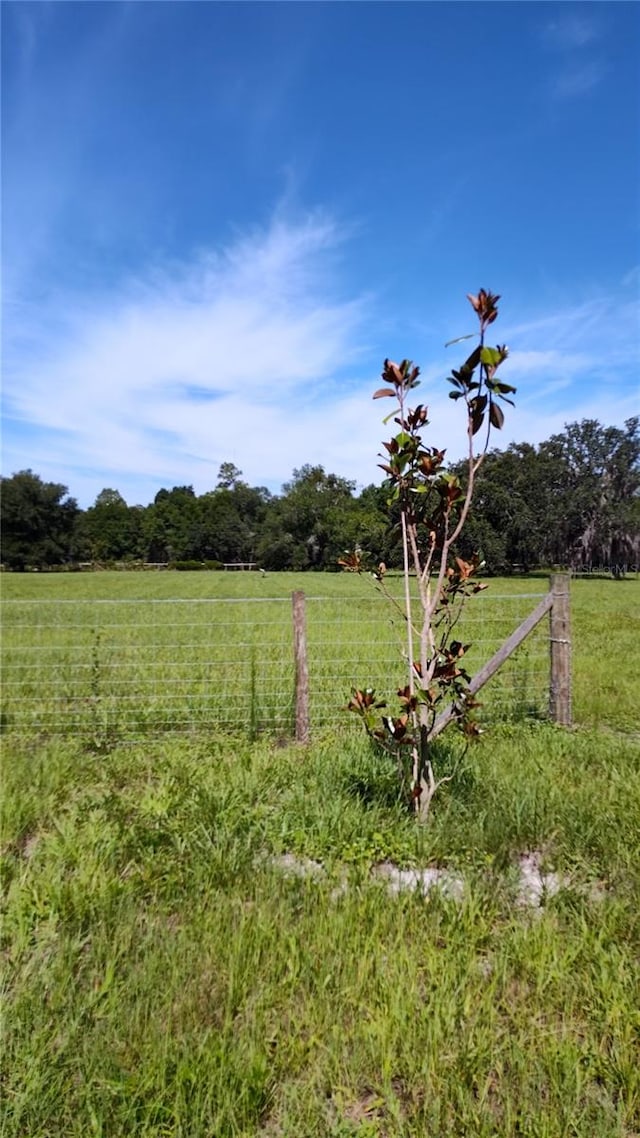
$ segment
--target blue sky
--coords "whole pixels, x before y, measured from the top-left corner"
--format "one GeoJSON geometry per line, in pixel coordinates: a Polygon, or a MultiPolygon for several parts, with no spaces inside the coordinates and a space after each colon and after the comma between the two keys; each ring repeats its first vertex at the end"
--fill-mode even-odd
{"type": "Polygon", "coordinates": [[[517,406],[492,442],[541,441],[570,421],[589,416],[616,425],[640,410],[640,98],[640,5],[633,3],[390,3],[37,2],[3,2],[3,474],[30,467],[47,480],[61,481],[87,507],[105,485],[119,489],[130,504],[149,502],[160,487],[192,483],[199,494],[213,487],[221,461],[235,461],[249,482],[278,490],[294,469],[309,461],[362,484],[374,481],[385,408],[371,400],[383,359],[409,357],[421,365],[432,424],[425,440],[458,458],[465,446],[461,407],[447,399],[446,372],[460,363],[466,344],[444,350],[445,342],[475,328],[465,294],[485,286],[503,295],[496,339],[511,346],[503,378],[518,386],[517,406]]]}

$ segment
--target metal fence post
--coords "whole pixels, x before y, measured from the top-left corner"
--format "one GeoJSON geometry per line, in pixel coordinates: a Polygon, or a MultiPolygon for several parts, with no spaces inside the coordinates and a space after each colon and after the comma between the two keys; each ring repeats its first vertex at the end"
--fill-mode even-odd
{"type": "Polygon", "coordinates": [[[550,701],[549,712],[551,720],[563,726],[571,726],[572,722],[570,600],[570,575],[562,573],[552,574],[550,584],[553,602],[550,611],[550,701]]]}
{"type": "Polygon", "coordinates": [[[310,734],[309,703],[309,684],[306,633],[305,593],[299,590],[292,593],[295,667],[295,741],[305,744],[309,742],[310,734]]]}

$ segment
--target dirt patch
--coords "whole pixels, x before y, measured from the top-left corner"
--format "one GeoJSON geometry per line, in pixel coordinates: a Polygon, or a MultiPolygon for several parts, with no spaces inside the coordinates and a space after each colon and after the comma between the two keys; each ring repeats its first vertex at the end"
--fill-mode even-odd
{"type": "MultiPolygon", "coordinates": [[[[389,860],[372,866],[369,876],[370,880],[385,887],[390,894],[396,896],[408,892],[419,893],[426,897],[434,888],[446,897],[458,902],[462,901],[466,887],[465,878],[445,868],[435,867],[404,869],[389,860]]],[[[558,872],[544,869],[544,853],[538,849],[520,854],[516,862],[517,879],[516,888],[516,902],[521,908],[538,909],[543,907],[547,899],[557,894],[560,890],[573,887],[571,878],[558,872]]],[[[267,864],[289,876],[319,881],[327,878],[326,869],[321,862],[288,853],[267,858],[267,864]]],[[[343,871],[332,894],[336,897],[346,892],[349,887],[348,875],[343,871]]],[[[591,889],[590,896],[595,899],[600,896],[591,889]]]]}

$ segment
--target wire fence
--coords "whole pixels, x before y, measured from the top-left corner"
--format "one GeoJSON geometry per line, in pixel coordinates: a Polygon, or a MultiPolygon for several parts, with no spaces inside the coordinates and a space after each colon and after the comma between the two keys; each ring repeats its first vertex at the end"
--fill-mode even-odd
{"type": "MultiPolygon", "coordinates": [[[[295,670],[291,602],[290,598],[145,600],[4,600],[2,725],[5,731],[21,734],[129,736],[168,731],[222,731],[289,735],[293,730],[295,710],[295,670]]],[[[407,664],[403,656],[403,618],[391,618],[385,602],[376,596],[360,600],[307,596],[306,615],[311,729],[358,727],[345,709],[352,687],[372,687],[393,706],[396,689],[407,682],[407,664]]],[[[549,631],[544,620],[482,692],[482,717],[491,720],[546,715],[549,690],[549,631]]],[[[506,596],[479,595],[467,608],[459,636],[472,643],[467,666],[475,673],[545,594],[520,593],[506,596]]]]}

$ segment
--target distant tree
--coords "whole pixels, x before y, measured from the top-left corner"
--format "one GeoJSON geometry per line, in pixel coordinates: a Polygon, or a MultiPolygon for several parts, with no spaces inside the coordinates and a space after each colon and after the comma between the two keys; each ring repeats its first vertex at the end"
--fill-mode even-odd
{"type": "Polygon", "coordinates": [[[352,522],[355,531],[350,540],[344,543],[344,548],[360,547],[376,562],[384,562],[388,568],[401,568],[402,562],[401,527],[398,503],[389,503],[388,487],[371,484],[363,489],[356,501],[356,512],[352,522]]]}
{"type": "MultiPolygon", "coordinates": [[[[605,427],[593,419],[567,424],[564,429],[536,447],[526,444],[512,444],[505,452],[494,450],[488,454],[478,477],[468,523],[456,546],[462,556],[470,556],[473,549],[481,549],[490,572],[508,572],[516,565],[526,569],[533,566],[565,565],[570,566],[636,564],[640,556],[640,527],[638,519],[640,508],[640,420],[632,417],[623,428],[605,427]]],[[[463,463],[455,468],[459,476],[463,476],[463,463]]]]}
{"type": "Polygon", "coordinates": [[[271,499],[269,491],[263,487],[252,488],[240,480],[234,480],[233,485],[222,486],[199,499],[199,526],[201,557],[215,559],[223,562],[244,561],[254,561],[261,532],[271,499]]]}
{"type": "Polygon", "coordinates": [[[126,502],[124,498],[117,489],[105,488],[97,495],[94,505],[96,508],[107,507],[119,507],[126,506],[126,502]]]}
{"type": "Polygon", "coordinates": [[[192,486],[174,486],[171,490],[163,488],[155,496],[154,503],[145,512],[142,528],[141,540],[145,559],[151,562],[165,562],[175,560],[199,559],[198,503],[192,486]]]}
{"type": "Polygon", "coordinates": [[[353,494],[356,483],[333,474],[327,474],[322,466],[306,464],[299,469],[295,469],[291,480],[284,484],[278,507],[269,518],[261,547],[261,558],[267,568],[275,568],[287,548],[290,552],[289,564],[283,567],[298,569],[334,568],[339,554],[344,550],[351,517],[355,510],[353,494]]]}
{"type": "Polygon", "coordinates": [[[223,462],[219,469],[217,484],[218,488],[229,489],[233,489],[242,481],[242,471],[235,466],[232,462],[223,462]]]}
{"type": "Polygon", "coordinates": [[[596,420],[585,420],[567,425],[563,433],[555,435],[540,445],[539,454],[554,466],[556,481],[547,511],[548,554],[554,562],[576,565],[598,563],[608,565],[637,556],[638,538],[634,520],[634,505],[640,486],[640,418],[634,417],[626,422],[624,428],[604,427],[596,420]]]}
{"type": "Polygon", "coordinates": [[[170,490],[162,487],[156,494],[154,500],[154,504],[169,500],[176,502],[182,499],[195,499],[195,494],[193,485],[184,485],[182,486],[175,486],[170,490]]]}
{"type": "MultiPolygon", "coordinates": [[[[505,451],[493,450],[487,454],[479,472],[467,523],[456,544],[457,551],[464,557],[471,557],[474,551],[480,551],[490,573],[510,572],[516,566],[525,570],[539,564],[548,535],[548,516],[550,465],[537,452],[535,447],[526,444],[513,444],[505,451]]],[[[464,462],[453,468],[464,484],[464,462]]]]}
{"type": "Polygon", "coordinates": [[[141,510],[129,508],[123,496],[115,489],[105,488],[97,496],[94,504],[79,517],[76,527],[76,541],[78,550],[83,556],[95,561],[127,559],[140,555],[141,520],[141,510]]]}
{"type": "Polygon", "coordinates": [[[51,482],[45,482],[29,468],[0,481],[2,538],[2,562],[11,568],[21,570],[29,566],[45,566],[62,564],[70,558],[74,525],[79,510],[76,501],[70,497],[66,486],[51,482]]]}

